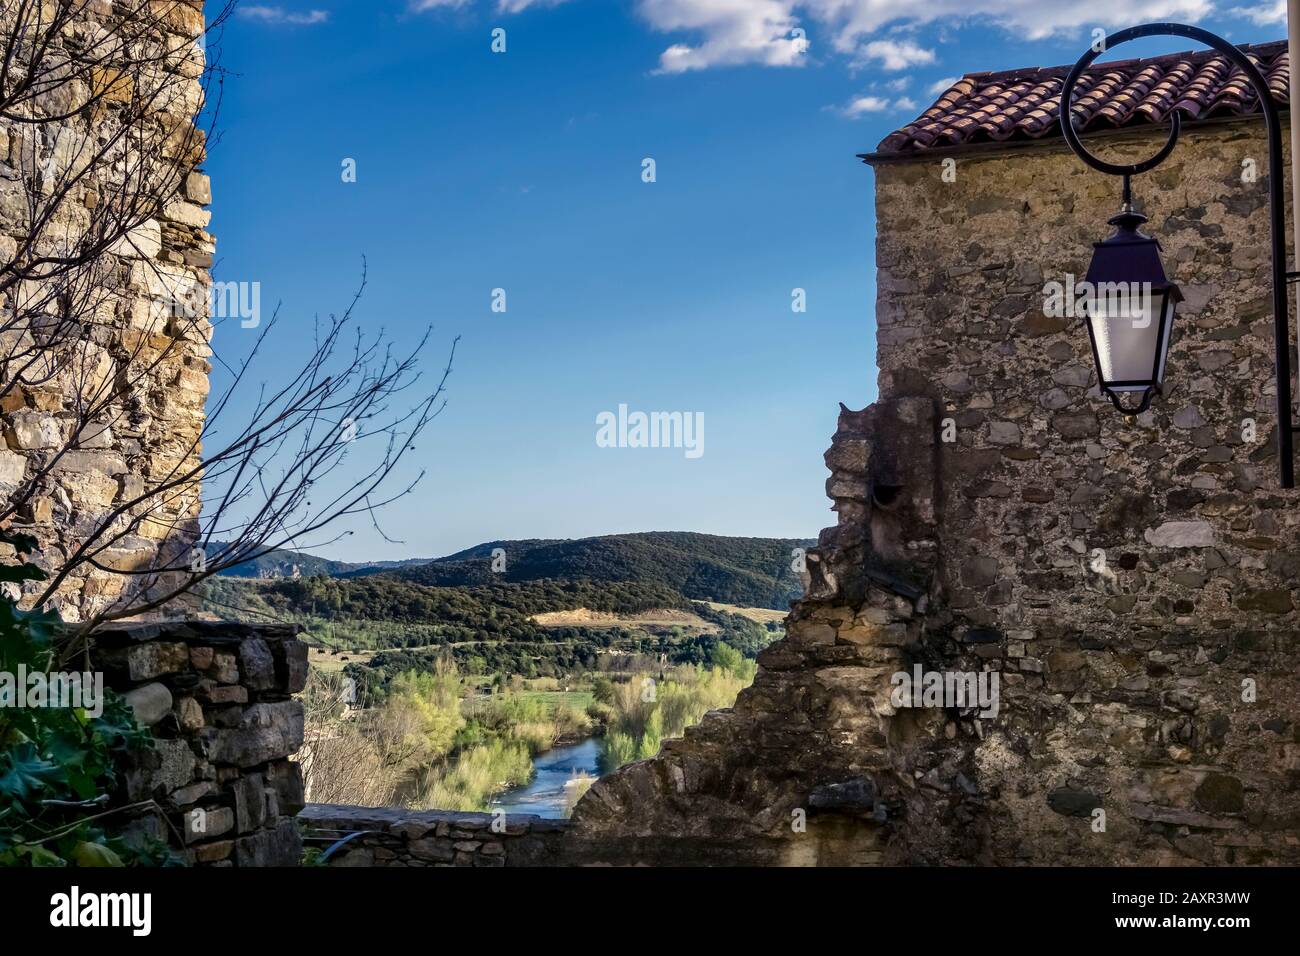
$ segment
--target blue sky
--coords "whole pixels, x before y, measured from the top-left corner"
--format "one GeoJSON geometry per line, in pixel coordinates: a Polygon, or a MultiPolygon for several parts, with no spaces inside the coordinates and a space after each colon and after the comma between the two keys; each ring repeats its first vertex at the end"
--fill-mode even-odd
{"type": "MultiPolygon", "coordinates": [[[[221,37],[224,83],[220,139],[210,155],[218,280],[261,283],[263,310],[281,301],[282,316],[262,379],[300,359],[314,316],[345,307],[367,258],[370,283],[358,313],[361,326],[409,344],[432,323],[427,371],[440,369],[453,336],[462,336],[446,410],[420,441],[403,476],[428,471],[417,491],[382,514],[388,542],[366,523],[321,553],[348,561],[441,555],[484,540],[658,530],[810,537],[830,523],[823,460],[841,402],[858,409],[876,398],[872,172],[854,158],[933,103],[936,83],[969,72],[1072,62],[1090,41],[1090,31],[1158,19],[1194,21],[1245,43],[1285,36],[1273,1],[1241,7],[1199,0],[960,0],[559,0],[287,0],[278,4],[244,4],[221,37]],[[632,410],[702,413],[705,454],[689,459],[681,449],[597,447],[596,416],[624,404],[632,410]],[[506,289],[506,313],[491,311],[492,289],[506,289]],[[806,289],[807,312],[791,311],[794,288],[806,289]],[[505,29],[506,53],[490,50],[495,28],[505,29]],[[356,160],[357,182],[343,182],[343,160],[356,160]],[[655,159],[656,182],[641,181],[646,157],[655,159]]],[[[224,322],[213,343],[220,355],[239,355],[253,333],[224,322]]],[[[1128,45],[1119,57],[1187,48],[1169,41],[1128,45]]]]}

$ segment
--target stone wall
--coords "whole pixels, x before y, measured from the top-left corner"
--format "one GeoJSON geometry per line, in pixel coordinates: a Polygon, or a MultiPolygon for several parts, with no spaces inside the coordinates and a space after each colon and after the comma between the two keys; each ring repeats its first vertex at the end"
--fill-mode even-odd
{"type": "Polygon", "coordinates": [[[152,730],[156,747],[129,776],[120,799],[129,804],[152,800],[163,813],[143,809],[131,829],[166,841],[193,865],[230,866],[296,865],[301,857],[301,837],[293,819],[303,806],[303,784],[299,765],[289,759],[303,743],[303,705],[290,697],[304,689],[307,675],[307,651],[294,626],[261,626],[199,621],[187,623],[111,625],[99,633],[91,653],[91,667],[104,672],[106,686],[125,694],[140,722],[152,730]]]}
{"type": "MultiPolygon", "coordinates": [[[[13,107],[32,121],[0,119],[0,264],[2,281],[15,262],[65,253],[87,236],[101,235],[110,218],[135,224],[139,207],[146,217],[98,256],[92,266],[61,276],[26,280],[0,291],[0,356],[28,347],[58,315],[72,322],[57,347],[41,345],[36,368],[19,363],[0,369],[0,498],[7,503],[45,467],[50,469],[22,505],[15,522],[38,536],[43,548],[35,563],[57,567],[109,511],[196,462],[210,368],[208,288],[215,240],[207,232],[210,183],[196,167],[203,157],[203,135],[193,125],[202,97],[204,15],[201,0],[144,5],[158,21],[148,40],[174,51],[167,70],[123,68],[112,55],[91,74],[13,107]],[[135,187],[123,189],[125,171],[159,189],[157,208],[130,206],[135,187]],[[15,323],[9,309],[43,303],[15,323]],[[105,147],[120,125],[134,128],[126,138],[105,147]],[[42,227],[41,212],[55,210],[42,227]]],[[[196,481],[145,511],[137,506],[119,521],[122,533],[98,558],[105,567],[134,571],[150,567],[161,549],[169,561],[190,552],[198,508],[196,481]]],[[[142,579],[84,569],[68,580],[53,603],[67,621],[85,621],[142,579]]],[[[78,16],[56,40],[55,49],[98,59],[123,8],[103,0],[85,0],[78,16]]],[[[18,5],[8,5],[1,16],[11,19],[18,5]]]]}
{"type": "MultiPolygon", "coordinates": [[[[1258,125],[1235,123],[1189,129],[1171,160],[1133,185],[1186,299],[1176,328],[1164,397],[1140,417],[1122,418],[1099,395],[1082,321],[1044,315],[1044,283],[1081,275],[1118,204],[1118,183],[1083,166],[1060,145],[958,154],[956,182],[945,181],[939,159],[878,165],[877,176],[880,400],[861,414],[844,410],[827,462],[838,525],[824,532],[810,560],[811,586],[789,616],[787,637],[761,654],[758,677],[732,710],[715,713],[651,759],[597,782],[574,812],[577,833],[607,838],[650,833],[734,843],[716,862],[834,863],[1247,864],[1300,861],[1300,615],[1295,602],[1300,556],[1298,494],[1277,489],[1265,179],[1242,181],[1244,159],[1265,168],[1267,152],[1258,125]],[[969,707],[895,707],[891,679],[919,665],[924,671],[998,674],[1001,704],[996,718],[969,707]]],[[[1116,139],[1111,155],[1150,155],[1163,133],[1116,139]]]]}
{"type": "Polygon", "coordinates": [[[467,866],[489,867],[553,865],[561,860],[560,842],[568,828],[567,821],[545,819],[532,815],[411,811],[395,808],[372,808],[311,804],[299,816],[307,845],[324,853],[346,838],[325,861],[325,865],[351,867],[359,866],[434,867],[467,866]]]}
{"type": "MultiPolygon", "coordinates": [[[[755,847],[738,847],[733,839],[709,839],[670,833],[642,835],[590,833],[575,827],[570,821],[520,814],[474,813],[308,804],[297,819],[307,848],[319,851],[324,865],[347,867],[504,867],[607,866],[742,863],[755,859],[755,847]]],[[[760,837],[757,856],[764,857],[779,850],[770,839],[760,837]]]]}

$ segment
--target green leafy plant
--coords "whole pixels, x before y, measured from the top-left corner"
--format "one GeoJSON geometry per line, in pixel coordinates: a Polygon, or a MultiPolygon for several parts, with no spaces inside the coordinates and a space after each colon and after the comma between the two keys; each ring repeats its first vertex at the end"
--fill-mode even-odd
{"type": "MultiPolygon", "coordinates": [[[[126,809],[138,809],[141,805],[109,808],[108,804],[120,791],[125,771],[151,744],[151,736],[139,726],[122,696],[105,691],[102,712],[92,717],[83,707],[16,707],[13,700],[0,700],[0,866],[120,866],[134,864],[158,865],[172,861],[166,845],[156,840],[128,841],[111,827],[126,809]]],[[[12,598],[0,595],[0,671],[8,674],[49,672],[57,667],[69,632],[53,611],[22,610],[12,598]]],[[[47,575],[36,565],[26,562],[0,565],[0,582],[43,580],[47,575]]],[[[0,542],[11,545],[20,557],[30,556],[38,544],[30,535],[0,530],[0,542]]]]}

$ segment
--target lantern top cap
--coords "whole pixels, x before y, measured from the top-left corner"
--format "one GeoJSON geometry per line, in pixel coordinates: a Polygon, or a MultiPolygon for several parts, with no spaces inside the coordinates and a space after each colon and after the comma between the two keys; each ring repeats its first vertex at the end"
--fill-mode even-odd
{"type": "Polygon", "coordinates": [[[1115,228],[1115,232],[1103,241],[1094,242],[1094,254],[1085,280],[1095,285],[1101,283],[1149,284],[1152,289],[1160,291],[1168,290],[1174,301],[1183,301],[1183,296],[1177,285],[1169,280],[1161,259],[1159,240],[1140,232],[1140,226],[1148,221],[1146,216],[1127,206],[1107,222],[1115,228]]]}
{"type": "Polygon", "coordinates": [[[1122,211],[1108,220],[1108,224],[1116,227],[1116,232],[1105,241],[1156,241],[1151,237],[1147,236],[1140,231],[1140,227],[1149,221],[1147,216],[1134,210],[1131,205],[1126,204],[1122,211]]]}

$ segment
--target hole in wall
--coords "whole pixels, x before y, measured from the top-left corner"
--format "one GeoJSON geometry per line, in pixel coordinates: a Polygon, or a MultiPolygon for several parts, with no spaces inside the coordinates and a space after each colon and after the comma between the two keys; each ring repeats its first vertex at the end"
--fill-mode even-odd
{"type": "Polygon", "coordinates": [[[872,501],[876,506],[887,509],[895,505],[904,489],[900,486],[876,484],[872,488],[872,501]]]}

